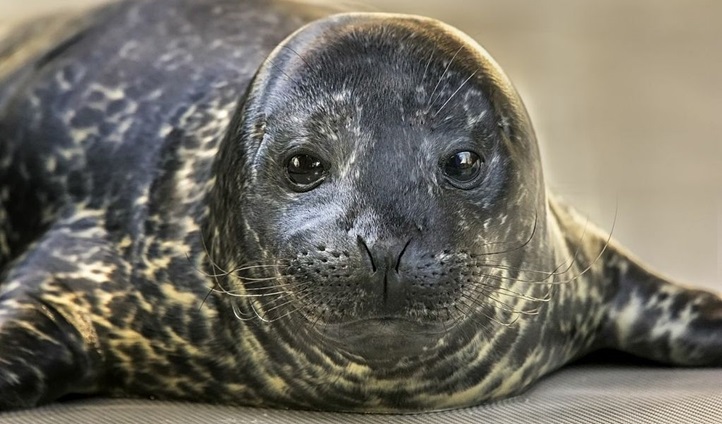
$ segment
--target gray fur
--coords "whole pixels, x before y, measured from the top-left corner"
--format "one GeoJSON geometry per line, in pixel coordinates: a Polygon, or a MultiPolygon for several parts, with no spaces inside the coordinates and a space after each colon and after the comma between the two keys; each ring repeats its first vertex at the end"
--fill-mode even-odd
{"type": "MultiPolygon", "coordinates": [[[[517,394],[545,374],[595,349],[610,347],[676,365],[721,365],[722,303],[717,295],[678,287],[647,271],[604,234],[590,226],[546,192],[533,130],[520,99],[502,71],[476,43],[453,28],[428,18],[377,14],[326,15],[324,10],[282,2],[169,0],[164,2],[130,1],[112,5],[72,22],[61,45],[4,72],[0,93],[0,410],[34,406],[69,394],[92,393],[282,407],[377,412],[407,412],[468,406],[517,394]],[[320,157],[327,167],[322,182],[308,191],[292,187],[285,170],[288,157],[301,152],[320,157]],[[440,163],[456,151],[475,150],[484,159],[482,174],[470,184],[459,186],[441,172],[440,163]]],[[[17,45],[43,37],[31,31],[17,45]]]]}

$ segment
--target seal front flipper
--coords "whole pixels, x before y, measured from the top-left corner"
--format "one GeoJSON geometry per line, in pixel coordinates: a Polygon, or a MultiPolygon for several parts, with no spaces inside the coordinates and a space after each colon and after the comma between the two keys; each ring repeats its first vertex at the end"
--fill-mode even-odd
{"type": "Polygon", "coordinates": [[[76,235],[82,229],[62,227],[48,233],[10,268],[0,285],[0,410],[30,407],[51,401],[66,394],[95,392],[100,387],[103,363],[95,323],[90,321],[91,311],[103,307],[97,294],[102,286],[111,284],[110,275],[120,276],[122,267],[120,263],[111,261],[114,256],[102,240],[76,235]]]}
{"type": "Polygon", "coordinates": [[[703,290],[688,288],[674,283],[645,268],[639,261],[617,246],[610,245],[605,260],[605,273],[615,291],[607,313],[607,328],[602,334],[611,347],[643,357],[674,365],[709,366],[722,366],[722,298],[716,294],[703,290]]]}
{"type": "Polygon", "coordinates": [[[63,313],[41,297],[26,295],[17,296],[13,291],[4,294],[0,303],[0,411],[11,409],[31,407],[48,402],[65,394],[74,392],[79,387],[94,387],[93,374],[89,352],[83,345],[81,332],[66,320],[63,313]]]}

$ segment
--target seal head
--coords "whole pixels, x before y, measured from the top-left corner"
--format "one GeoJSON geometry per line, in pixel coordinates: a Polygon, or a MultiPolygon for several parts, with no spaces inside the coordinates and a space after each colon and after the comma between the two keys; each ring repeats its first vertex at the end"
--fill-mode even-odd
{"type": "Polygon", "coordinates": [[[246,273],[227,290],[247,294],[265,294],[252,299],[251,309],[268,321],[286,318],[304,324],[327,342],[367,361],[394,362],[441,346],[450,335],[463,338],[514,318],[483,300],[500,286],[500,279],[482,267],[483,259],[503,254],[506,265],[521,264],[545,238],[530,236],[544,231],[545,195],[535,138],[521,101],[505,75],[483,49],[457,30],[435,20],[420,17],[379,14],[343,14],[303,27],[275,49],[260,69],[220,150],[215,198],[223,215],[216,218],[229,242],[214,249],[214,259],[224,258],[224,270],[258,262],[250,271],[273,270],[271,274],[246,273]]]}

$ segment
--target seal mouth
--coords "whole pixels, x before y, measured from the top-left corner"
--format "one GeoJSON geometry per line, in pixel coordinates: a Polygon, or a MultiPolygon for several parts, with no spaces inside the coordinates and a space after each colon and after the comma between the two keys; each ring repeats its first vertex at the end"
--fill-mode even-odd
{"type": "Polygon", "coordinates": [[[406,317],[383,316],[366,318],[342,323],[327,324],[318,329],[323,338],[334,347],[373,362],[396,362],[404,358],[418,357],[434,350],[442,344],[444,339],[454,326],[453,322],[437,322],[431,323],[412,320],[406,317]]]}
{"type": "Polygon", "coordinates": [[[442,334],[449,330],[454,324],[454,322],[426,322],[410,319],[408,317],[388,316],[372,317],[362,318],[346,322],[336,323],[330,323],[325,326],[329,332],[336,332],[336,334],[342,334],[346,333],[359,335],[369,331],[370,328],[377,330],[376,335],[407,333],[437,335],[442,334]]]}

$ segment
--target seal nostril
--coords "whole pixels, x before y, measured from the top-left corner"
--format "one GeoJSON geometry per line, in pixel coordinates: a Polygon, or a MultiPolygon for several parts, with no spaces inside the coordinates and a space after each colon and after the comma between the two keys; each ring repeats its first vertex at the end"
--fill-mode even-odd
{"type": "Polygon", "coordinates": [[[369,248],[360,235],[356,237],[358,242],[364,248],[370,260],[372,268],[372,271],[375,273],[377,269],[373,256],[369,248]]]}
{"type": "Polygon", "coordinates": [[[396,262],[395,270],[398,274],[399,271],[401,260],[402,257],[406,251],[411,242],[411,239],[409,239],[400,252],[396,262]]]}

